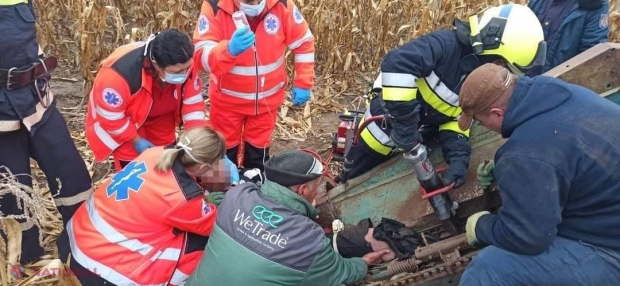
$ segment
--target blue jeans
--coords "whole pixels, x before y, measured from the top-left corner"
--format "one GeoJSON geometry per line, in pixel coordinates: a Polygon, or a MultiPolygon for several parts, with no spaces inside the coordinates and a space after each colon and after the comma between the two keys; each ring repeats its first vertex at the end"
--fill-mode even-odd
{"type": "Polygon", "coordinates": [[[583,285],[606,286],[620,286],[620,252],[599,248],[583,242],[556,237],[551,246],[541,254],[533,256],[515,254],[493,246],[488,246],[477,254],[463,274],[459,285],[470,286],[504,285],[509,286],[523,285],[528,286],[548,286],[555,285],[562,286],[583,285]]]}

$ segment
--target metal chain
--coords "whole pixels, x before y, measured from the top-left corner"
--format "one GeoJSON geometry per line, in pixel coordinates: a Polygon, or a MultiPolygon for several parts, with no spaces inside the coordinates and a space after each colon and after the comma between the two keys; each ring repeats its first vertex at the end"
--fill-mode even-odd
{"type": "Polygon", "coordinates": [[[370,284],[364,284],[367,285],[396,286],[411,286],[418,283],[425,282],[445,277],[450,275],[447,269],[451,269],[452,273],[465,269],[477,253],[475,252],[461,256],[449,264],[443,263],[437,266],[432,267],[412,273],[405,274],[404,276],[391,281],[379,282],[374,282],[370,284]]]}

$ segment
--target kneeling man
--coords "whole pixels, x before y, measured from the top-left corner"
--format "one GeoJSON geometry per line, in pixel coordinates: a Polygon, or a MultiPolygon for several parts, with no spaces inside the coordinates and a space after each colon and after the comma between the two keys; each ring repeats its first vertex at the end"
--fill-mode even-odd
{"type": "Polygon", "coordinates": [[[294,150],[275,155],[267,161],[264,167],[265,182],[259,187],[252,183],[245,183],[234,187],[227,192],[219,207],[215,226],[206,248],[204,256],[186,286],[203,285],[215,286],[220,285],[330,285],[350,284],[362,280],[367,272],[367,266],[381,261],[382,256],[390,253],[389,250],[371,252],[360,258],[344,258],[333,250],[331,243],[320,226],[311,219],[318,216],[318,209],[311,205],[317,194],[323,170],[322,164],[310,154],[299,150],[294,150]]]}

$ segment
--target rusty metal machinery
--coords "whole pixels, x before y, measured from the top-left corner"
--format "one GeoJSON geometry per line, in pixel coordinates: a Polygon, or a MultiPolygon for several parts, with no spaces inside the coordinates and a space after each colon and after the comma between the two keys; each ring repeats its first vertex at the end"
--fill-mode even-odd
{"type": "Polygon", "coordinates": [[[364,283],[372,283],[359,285],[375,285],[371,282],[386,281],[378,285],[416,285],[410,283],[417,282],[423,282],[427,278],[432,280],[444,277],[449,277],[455,274],[455,271],[460,271],[465,268],[477,251],[470,246],[467,242],[467,238],[465,234],[460,234],[416,249],[414,256],[408,259],[400,261],[392,261],[370,270],[370,274],[366,278],[364,283]]]}

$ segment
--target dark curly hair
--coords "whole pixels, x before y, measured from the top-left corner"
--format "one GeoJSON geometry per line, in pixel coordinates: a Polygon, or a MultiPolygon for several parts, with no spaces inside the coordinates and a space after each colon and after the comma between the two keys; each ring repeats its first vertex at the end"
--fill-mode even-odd
{"type": "Polygon", "coordinates": [[[194,47],[189,36],[175,28],[162,31],[155,37],[151,43],[151,53],[152,57],[161,68],[164,68],[173,65],[186,62],[193,57],[194,47]]]}

